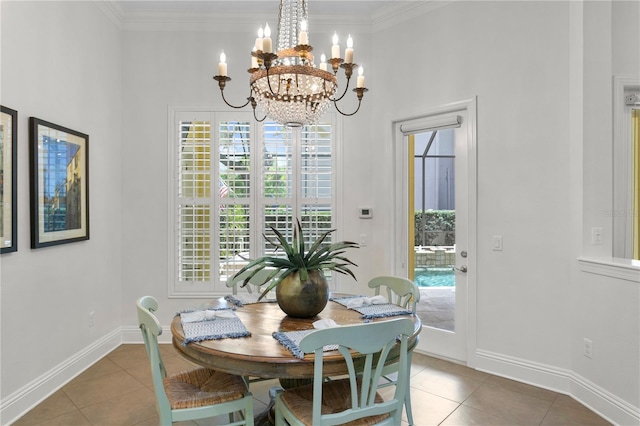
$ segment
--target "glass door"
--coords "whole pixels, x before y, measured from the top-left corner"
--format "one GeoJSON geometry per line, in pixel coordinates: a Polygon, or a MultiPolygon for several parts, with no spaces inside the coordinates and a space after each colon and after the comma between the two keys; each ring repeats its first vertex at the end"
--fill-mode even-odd
{"type": "Polygon", "coordinates": [[[397,187],[405,201],[397,209],[401,226],[398,230],[401,245],[407,249],[397,257],[396,271],[404,270],[407,276],[419,286],[421,296],[416,310],[423,326],[417,351],[463,362],[467,361],[468,341],[475,342],[468,334],[469,307],[474,305],[472,300],[468,304],[469,280],[475,276],[473,257],[474,238],[469,237],[475,233],[470,207],[475,206],[475,163],[470,159],[475,153],[473,148],[474,134],[469,118],[472,114],[465,107],[461,109],[406,122],[397,126],[397,140],[402,146],[397,147],[397,179],[402,180],[397,187]]]}

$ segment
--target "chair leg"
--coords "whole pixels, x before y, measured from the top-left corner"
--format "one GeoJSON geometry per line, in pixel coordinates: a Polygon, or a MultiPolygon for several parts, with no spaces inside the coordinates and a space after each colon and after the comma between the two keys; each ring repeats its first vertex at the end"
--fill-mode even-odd
{"type": "Polygon", "coordinates": [[[410,426],[414,426],[411,405],[411,400],[409,390],[408,390],[406,395],[405,398],[405,408],[409,425],[410,426]]]}

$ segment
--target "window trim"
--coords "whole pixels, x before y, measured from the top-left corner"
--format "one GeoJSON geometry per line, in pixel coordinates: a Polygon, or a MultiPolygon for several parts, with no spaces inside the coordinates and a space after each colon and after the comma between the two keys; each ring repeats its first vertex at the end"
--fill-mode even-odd
{"type": "MultiPolygon", "coordinates": [[[[205,298],[218,297],[228,293],[225,286],[216,286],[215,268],[212,269],[209,281],[189,283],[190,288],[186,289],[177,279],[176,245],[179,244],[178,237],[178,218],[176,208],[177,191],[176,178],[178,172],[176,165],[178,153],[176,147],[176,136],[179,132],[178,123],[184,115],[189,114],[189,119],[209,121],[211,125],[211,135],[217,142],[219,129],[217,125],[218,121],[227,119],[247,121],[251,123],[252,145],[262,146],[264,135],[250,113],[245,111],[241,112],[219,111],[212,107],[202,106],[177,106],[169,105],[167,113],[168,118],[167,135],[167,165],[169,170],[167,180],[168,202],[167,232],[168,236],[167,249],[167,272],[168,298],[205,298]]],[[[329,202],[332,206],[334,228],[341,229],[342,219],[341,210],[337,208],[338,201],[342,200],[343,194],[342,188],[337,184],[343,175],[342,146],[342,118],[333,112],[327,112],[324,118],[332,125],[332,155],[333,159],[332,176],[332,183],[333,193],[329,202]]],[[[264,226],[262,216],[258,215],[255,223],[258,227],[251,230],[250,245],[262,239],[262,230],[264,226]]],[[[211,236],[213,245],[219,236],[219,231],[216,226],[212,231],[211,236]]],[[[261,171],[253,175],[254,188],[258,188],[261,171]]],[[[251,197],[250,207],[255,207],[255,203],[260,204],[260,197],[251,197]]],[[[333,292],[338,283],[339,277],[334,277],[330,283],[333,292]]],[[[214,210],[220,205],[216,197],[212,197],[211,205],[214,210]]],[[[256,160],[257,150],[251,149],[252,163],[256,160]]],[[[212,249],[212,263],[217,257],[217,252],[212,249]]],[[[214,152],[217,143],[211,145],[214,152]]],[[[340,238],[338,233],[334,238],[340,238]]]]}
{"type": "Polygon", "coordinates": [[[640,79],[636,76],[614,76],[613,86],[613,205],[611,210],[605,213],[610,215],[613,223],[612,242],[612,257],[622,259],[632,259],[632,246],[628,240],[631,235],[631,221],[630,212],[632,208],[631,187],[632,172],[629,162],[631,155],[631,111],[632,107],[625,104],[625,95],[631,92],[640,92],[640,79]]]}

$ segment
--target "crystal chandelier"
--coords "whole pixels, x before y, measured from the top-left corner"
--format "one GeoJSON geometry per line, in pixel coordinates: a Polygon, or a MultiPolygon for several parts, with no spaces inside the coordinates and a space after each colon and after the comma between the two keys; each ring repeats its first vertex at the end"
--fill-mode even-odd
{"type": "Polygon", "coordinates": [[[349,35],[344,59],[342,58],[337,34],[333,35],[333,45],[331,49],[331,57],[328,61],[323,53],[319,67],[314,66],[313,47],[309,45],[307,24],[308,12],[306,0],[280,0],[278,27],[277,51],[273,52],[273,45],[268,24],[259,30],[254,49],[251,53],[250,84],[250,95],[244,105],[234,106],[227,101],[224,95],[225,84],[232,79],[227,76],[227,66],[224,51],[220,56],[217,75],[213,77],[218,83],[224,103],[233,108],[242,108],[250,104],[256,121],[264,121],[267,117],[281,124],[291,127],[298,127],[317,122],[332,103],[341,115],[352,116],[358,112],[363,96],[366,91],[362,66],[358,71],[355,92],[359,103],[355,111],[346,114],[339,109],[337,104],[346,94],[353,71],[359,66],[353,62],[353,42],[349,35]],[[346,80],[344,92],[336,98],[337,82],[337,73],[340,68],[344,69],[346,80]],[[256,114],[256,105],[266,113],[260,120],[256,114]]]}

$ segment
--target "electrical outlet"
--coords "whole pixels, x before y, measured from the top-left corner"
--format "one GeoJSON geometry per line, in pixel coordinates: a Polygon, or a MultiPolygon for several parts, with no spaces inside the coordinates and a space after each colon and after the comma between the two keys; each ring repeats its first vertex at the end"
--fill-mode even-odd
{"type": "Polygon", "coordinates": [[[89,313],[89,318],[88,316],[89,322],[89,327],[91,327],[95,326],[95,311],[94,313],[93,311],[89,313]]]}
{"type": "Polygon", "coordinates": [[[592,358],[593,356],[593,343],[590,339],[584,338],[583,343],[583,355],[588,358],[592,358]]]}

